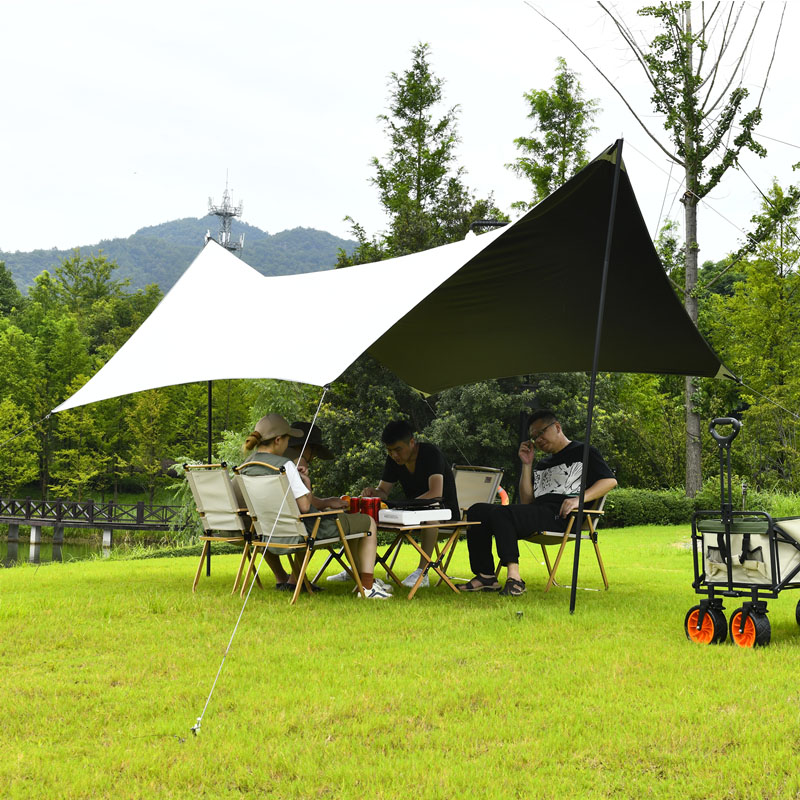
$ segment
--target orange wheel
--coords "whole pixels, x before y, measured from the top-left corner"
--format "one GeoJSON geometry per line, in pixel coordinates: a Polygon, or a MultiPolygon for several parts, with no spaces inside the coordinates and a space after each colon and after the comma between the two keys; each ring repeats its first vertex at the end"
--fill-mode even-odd
{"type": "Polygon", "coordinates": [[[714,644],[724,641],[727,633],[727,629],[724,615],[720,609],[714,608],[707,608],[700,628],[698,631],[698,622],[700,615],[700,606],[695,606],[688,611],[685,620],[685,632],[688,640],[701,644],[714,644]]]}
{"type": "Polygon", "coordinates": [[[771,633],[771,626],[765,614],[751,611],[746,614],[743,630],[741,620],[743,609],[739,608],[735,610],[730,619],[730,633],[732,641],[740,647],[751,648],[769,644],[771,633]]]}

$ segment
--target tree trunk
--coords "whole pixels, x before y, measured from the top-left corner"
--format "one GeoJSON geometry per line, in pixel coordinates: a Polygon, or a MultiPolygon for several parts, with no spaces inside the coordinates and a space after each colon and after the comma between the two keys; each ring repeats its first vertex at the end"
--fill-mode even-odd
{"type": "MultiPolygon", "coordinates": [[[[687,376],[685,382],[686,426],[686,466],[685,489],[687,497],[694,497],[700,490],[702,485],[701,445],[700,430],[700,417],[694,406],[695,377],[687,376]]],[[[684,200],[685,212],[685,305],[687,312],[696,326],[698,321],[698,305],[694,290],[697,283],[698,268],[697,221],[697,198],[688,191],[684,200]]],[[[687,174],[687,185],[694,186],[687,174]]]]}

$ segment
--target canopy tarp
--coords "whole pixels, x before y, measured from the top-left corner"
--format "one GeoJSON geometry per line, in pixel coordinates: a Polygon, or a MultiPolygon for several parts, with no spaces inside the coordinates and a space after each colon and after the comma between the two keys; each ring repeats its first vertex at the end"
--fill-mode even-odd
{"type": "MultiPolygon", "coordinates": [[[[189,382],[237,378],[278,378],[320,385],[332,382],[365,350],[417,389],[429,392],[482,379],[532,373],[591,370],[616,150],[612,147],[523,217],[504,228],[416,254],[351,268],[266,278],[213,241],[208,244],[144,323],[94,377],[55,411],[151,388],[189,382]]],[[[605,317],[599,366],[601,371],[668,373],[707,376],[730,375],[689,318],[670,285],[650,239],[629,180],[622,169],[608,279],[605,317]]]]}

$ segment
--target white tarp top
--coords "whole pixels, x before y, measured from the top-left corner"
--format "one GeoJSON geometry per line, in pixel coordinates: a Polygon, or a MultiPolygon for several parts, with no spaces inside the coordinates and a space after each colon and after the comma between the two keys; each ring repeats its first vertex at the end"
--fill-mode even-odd
{"type": "Polygon", "coordinates": [[[267,278],[211,240],[143,324],[118,351],[80,390],[56,408],[55,412],[151,388],[201,381],[240,378],[276,378],[318,385],[330,384],[363,352],[400,318],[502,233],[503,229],[398,259],[335,270],[267,278]]]}

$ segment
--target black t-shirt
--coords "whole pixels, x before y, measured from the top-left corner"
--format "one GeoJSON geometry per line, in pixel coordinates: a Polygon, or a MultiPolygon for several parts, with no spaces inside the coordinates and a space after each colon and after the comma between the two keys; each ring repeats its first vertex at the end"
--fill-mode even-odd
{"type": "Polygon", "coordinates": [[[405,465],[398,465],[391,457],[387,456],[381,480],[388,483],[400,483],[406,497],[410,499],[416,498],[429,491],[429,477],[440,473],[443,477],[443,504],[452,511],[452,519],[459,520],[461,516],[457,498],[454,476],[450,467],[441,451],[433,444],[426,442],[419,442],[414,473],[409,472],[405,465]]]}
{"type": "MultiPolygon", "coordinates": [[[[534,503],[560,505],[565,497],[578,495],[580,491],[583,451],[583,442],[572,441],[557,453],[545,457],[535,464],[532,471],[534,503]]],[[[614,474],[605,462],[597,449],[590,445],[588,463],[587,488],[603,478],[614,478],[614,474]]]]}

